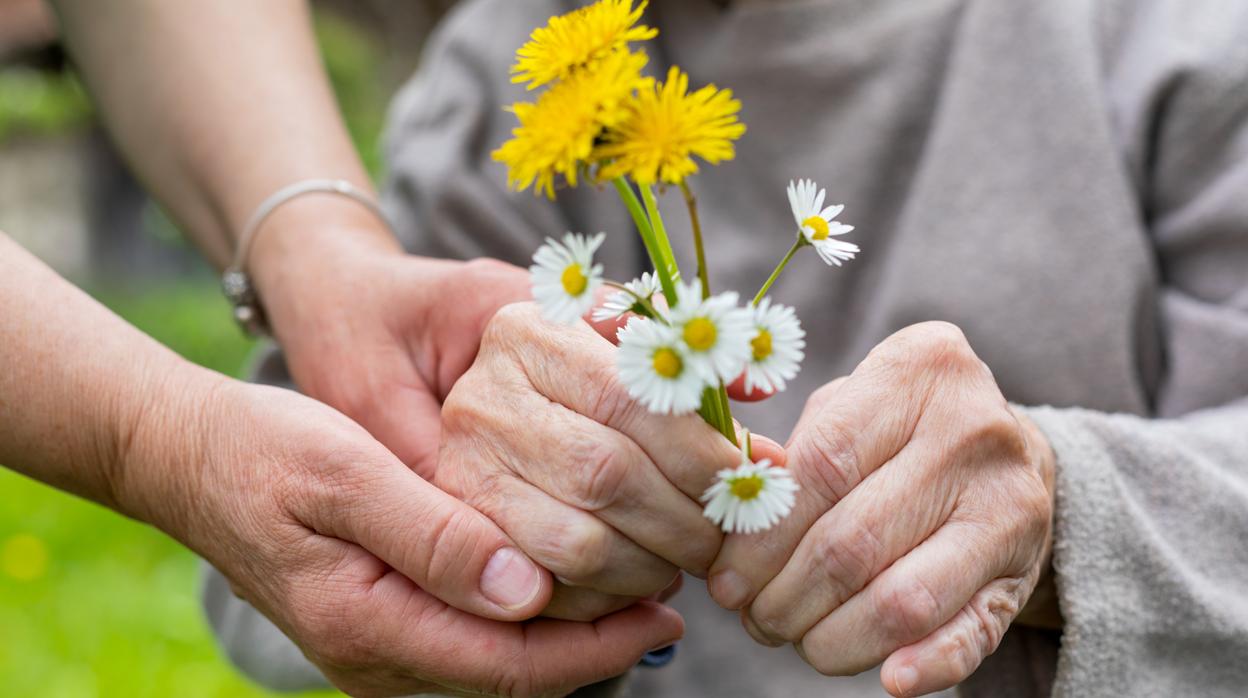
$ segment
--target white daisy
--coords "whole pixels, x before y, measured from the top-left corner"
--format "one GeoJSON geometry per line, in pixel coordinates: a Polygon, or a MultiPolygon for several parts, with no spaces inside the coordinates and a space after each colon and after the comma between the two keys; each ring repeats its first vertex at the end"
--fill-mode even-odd
{"type": "Polygon", "coordinates": [[[816,184],[811,180],[804,179],[789,183],[787,191],[792,211],[800,233],[808,243],[814,246],[819,255],[827,264],[840,266],[842,261],[853,259],[859,250],[858,245],[832,238],[850,232],[855,228],[832,220],[844,209],[843,205],[832,205],[822,209],[826,194],[825,189],[816,189],[816,184]]]}
{"type": "Polygon", "coordinates": [[[554,322],[562,324],[573,324],[593,307],[596,290],[602,285],[602,266],[593,264],[592,256],[605,238],[604,233],[588,238],[580,234],[566,233],[561,243],[550,238],[538,249],[533,258],[535,264],[530,267],[533,296],[540,306],[545,317],[554,322]]]}
{"type": "Polygon", "coordinates": [[[750,341],[754,334],[753,312],[748,308],[739,307],[737,292],[726,292],[704,300],[701,297],[701,284],[696,280],[688,284],[681,283],[677,290],[678,304],[670,313],[670,321],[698,371],[709,384],[720,380],[731,382],[742,373],[751,355],[750,341]]]}
{"type": "Polygon", "coordinates": [[[764,298],[754,310],[754,320],[755,334],[750,343],[752,354],[746,367],[745,390],[751,392],[756,389],[770,394],[784,390],[787,381],[795,377],[804,358],[805,334],[793,308],[779,304],[771,305],[770,298],[764,298]]]}
{"type": "Polygon", "coordinates": [[[716,474],[716,481],[700,498],[705,503],[704,516],[720,526],[725,533],[753,533],[769,529],[790,513],[795,503],[799,486],[786,468],[772,466],[769,458],[753,463],[743,455],[742,462],[735,468],[723,469],[716,474]]]}
{"type": "MultiPolygon", "coordinates": [[[[638,301],[634,295],[624,291],[617,291],[606,298],[603,304],[593,310],[592,319],[596,322],[602,322],[617,319],[630,312],[637,312],[638,301]]],[[[628,282],[624,285],[637,296],[649,300],[658,292],[660,285],[657,275],[645,271],[640,278],[628,282]]]]}
{"type": "Polygon", "coordinates": [[[671,327],[643,317],[633,317],[618,334],[619,344],[617,359],[620,376],[630,395],[639,401],[651,412],[663,414],[684,414],[700,407],[702,393],[706,383],[692,367],[689,355],[680,342],[677,332],[671,327]]]}

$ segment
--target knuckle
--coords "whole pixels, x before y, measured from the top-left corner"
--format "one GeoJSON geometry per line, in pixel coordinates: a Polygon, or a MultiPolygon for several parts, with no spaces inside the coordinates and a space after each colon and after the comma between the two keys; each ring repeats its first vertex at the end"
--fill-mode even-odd
{"type": "Polygon", "coordinates": [[[971,348],[966,336],[958,326],[945,321],[928,321],[909,326],[899,331],[881,345],[881,357],[889,362],[908,366],[915,365],[925,371],[940,372],[968,369],[979,370],[980,361],[971,348]]]}
{"type": "Polygon", "coordinates": [[[514,337],[519,333],[528,334],[535,325],[536,317],[536,307],[530,302],[512,302],[499,307],[486,324],[482,337],[481,348],[483,352],[494,346],[506,346],[514,342],[514,337]]]}
{"type": "Polygon", "coordinates": [[[631,460],[622,449],[612,444],[604,444],[600,442],[586,447],[585,452],[573,462],[582,463],[581,467],[568,469],[573,477],[570,487],[574,506],[592,512],[598,512],[610,507],[618,501],[629,477],[634,468],[631,460]]]}
{"type": "Polygon", "coordinates": [[[591,391],[587,401],[589,412],[586,416],[601,424],[622,427],[638,416],[638,403],[629,396],[623,385],[619,382],[617,369],[612,362],[604,361],[585,368],[584,385],[591,391]]]}
{"type": "Polygon", "coordinates": [[[520,657],[517,661],[502,669],[499,678],[495,683],[496,687],[495,694],[508,698],[537,698],[555,694],[551,686],[546,686],[537,674],[537,670],[530,659],[526,657],[520,657]]]}
{"type": "Polygon", "coordinates": [[[985,405],[965,410],[960,418],[963,422],[960,428],[953,430],[948,446],[949,450],[945,462],[949,464],[981,464],[985,466],[999,466],[1008,470],[1021,469],[1029,464],[1027,441],[1018,422],[1004,405],[985,405]]]}
{"type": "Polygon", "coordinates": [[[841,388],[843,384],[848,378],[843,376],[827,383],[821,386],[812,393],[808,399],[808,404],[822,407],[831,402],[836,394],[841,388]]]}
{"type": "Polygon", "coordinates": [[[841,659],[836,653],[824,651],[820,648],[818,643],[808,636],[797,644],[800,654],[807,663],[820,674],[831,677],[844,676],[856,673],[846,669],[841,659]]]}
{"type": "Polygon", "coordinates": [[[498,405],[491,407],[481,396],[491,394],[492,386],[488,387],[478,380],[475,371],[470,369],[467,373],[461,376],[449,393],[440,410],[441,424],[444,441],[452,441],[460,435],[480,432],[488,425],[494,424],[498,418],[498,405]]]}
{"type": "Polygon", "coordinates": [[[433,584],[444,583],[454,579],[457,574],[463,571],[468,562],[476,558],[476,553],[498,545],[488,545],[502,541],[487,541],[482,534],[481,515],[467,506],[450,506],[445,504],[435,508],[427,520],[429,546],[426,560],[417,560],[415,569],[423,569],[425,580],[415,580],[433,584]]]}
{"type": "Polygon", "coordinates": [[[538,673],[530,656],[521,650],[510,653],[509,661],[496,662],[490,669],[490,677],[486,682],[489,695],[511,698],[528,698],[542,695],[538,673]]]}
{"type": "Polygon", "coordinates": [[[1052,524],[1054,502],[1046,486],[1038,475],[1034,473],[1027,473],[1025,477],[1019,478],[1021,481],[1015,498],[1026,528],[1031,532],[1043,535],[1048,532],[1052,524]]]}
{"type": "Polygon", "coordinates": [[[794,444],[795,471],[802,472],[831,504],[838,501],[850,492],[857,479],[859,464],[851,432],[837,419],[828,414],[817,418],[810,430],[805,433],[804,437],[794,444]]]}
{"type": "Polygon", "coordinates": [[[523,273],[519,268],[495,258],[487,257],[478,257],[464,263],[464,270],[467,276],[474,278],[491,279],[498,277],[508,277],[523,273]]]}
{"type": "Polygon", "coordinates": [[[686,559],[677,560],[682,568],[699,577],[705,577],[723,549],[724,535],[718,527],[703,518],[697,530],[690,533],[689,555],[686,559]]]}
{"type": "MultiPolygon", "coordinates": [[[[877,535],[867,526],[855,525],[847,534],[840,536],[826,535],[820,538],[816,547],[818,562],[830,586],[839,587],[846,594],[851,593],[863,587],[878,571],[880,555],[883,547],[877,535]]],[[[837,598],[836,603],[842,603],[845,599],[837,598]]]]}
{"type": "Polygon", "coordinates": [[[586,517],[565,526],[561,537],[562,543],[551,555],[551,570],[575,586],[588,585],[603,575],[609,564],[610,546],[608,528],[595,519],[586,517]]]}
{"type": "Polygon", "coordinates": [[[749,609],[750,618],[757,630],[767,639],[789,643],[794,643],[800,641],[803,634],[802,629],[796,627],[791,623],[787,622],[787,616],[784,609],[773,604],[761,604],[756,601],[749,609]]]}
{"type": "Polygon", "coordinates": [[[898,646],[919,640],[941,624],[941,604],[928,584],[918,577],[912,577],[900,583],[885,588],[875,601],[884,635],[898,646]]]}
{"type": "Polygon", "coordinates": [[[978,622],[972,617],[966,622],[957,624],[942,643],[939,653],[948,666],[951,674],[961,679],[970,675],[977,667],[982,657],[980,653],[982,632],[978,622]]]}
{"type": "Polygon", "coordinates": [[[955,325],[945,322],[930,322],[917,326],[919,332],[917,339],[922,358],[928,368],[940,370],[950,370],[974,367],[978,369],[979,360],[971,350],[969,343],[962,330],[955,325]]]}
{"type": "Polygon", "coordinates": [[[974,672],[985,657],[995,651],[1003,637],[1010,619],[1015,616],[1019,608],[1019,598],[1014,580],[1003,580],[978,593],[962,612],[960,617],[942,643],[940,654],[947,663],[951,672],[960,680],[974,672]]]}

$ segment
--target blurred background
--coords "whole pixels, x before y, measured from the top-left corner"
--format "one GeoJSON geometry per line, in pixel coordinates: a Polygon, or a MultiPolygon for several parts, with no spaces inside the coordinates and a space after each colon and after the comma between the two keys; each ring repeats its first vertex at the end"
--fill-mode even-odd
{"type": "MultiPolygon", "coordinates": [[[[58,43],[55,18],[41,0],[0,0],[0,228],[132,323],[191,360],[231,375],[239,376],[251,346],[233,324],[214,275],[129,174],[104,135],[86,95],[58,43]]],[[[234,672],[215,647],[197,603],[197,558],[157,531],[0,469],[0,696],[38,696],[46,698],[268,696],[234,672]]],[[[378,141],[389,96],[416,67],[423,38],[451,0],[328,0],[313,2],[321,50],[356,145],[375,177],[381,175],[378,141]]]]}

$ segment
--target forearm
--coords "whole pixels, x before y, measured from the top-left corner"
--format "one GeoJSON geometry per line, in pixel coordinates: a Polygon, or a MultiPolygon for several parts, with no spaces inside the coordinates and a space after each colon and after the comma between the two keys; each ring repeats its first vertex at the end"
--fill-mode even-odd
{"type": "MultiPolygon", "coordinates": [[[[161,401],[173,391],[184,398],[203,393],[222,378],[188,363],[115,316],[0,233],[0,372],[0,464],[140,519],[152,521],[151,498],[136,496],[137,478],[150,482],[149,473],[136,474],[137,464],[128,455],[145,416],[155,410],[170,411],[185,399],[161,401]]],[[[186,432],[184,425],[166,435],[172,439],[186,432]]]]}
{"type": "Polygon", "coordinates": [[[68,45],[113,135],[141,179],[219,267],[229,262],[240,230],[260,201],[283,186],[306,178],[343,178],[367,190],[371,186],[344,128],[322,66],[312,34],[306,3],[298,0],[217,0],[213,2],[169,2],[165,0],[54,0],[68,45]]]}

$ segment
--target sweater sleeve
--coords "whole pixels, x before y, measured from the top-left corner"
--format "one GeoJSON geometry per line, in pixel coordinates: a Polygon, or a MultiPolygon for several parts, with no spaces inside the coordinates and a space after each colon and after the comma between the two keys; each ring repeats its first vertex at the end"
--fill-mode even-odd
{"type": "Polygon", "coordinates": [[[1248,89],[1247,4],[1209,0],[1196,3],[1154,3],[1130,16],[1133,26],[1110,77],[1110,90],[1141,199],[1141,210],[1155,246],[1159,281],[1157,307],[1165,367],[1154,392],[1152,416],[1113,415],[1072,408],[1029,408],[1030,414],[1051,440],[1058,459],[1054,568],[1064,622],[1055,695],[1241,695],[1248,684],[1248,402],[1248,89]]]}
{"type": "Polygon", "coordinates": [[[1029,408],[1028,412],[1050,439],[1058,458],[1054,568],[1064,624],[1055,695],[1191,695],[1238,695],[1248,680],[1248,595],[1244,595],[1248,569],[1248,406],[1247,402],[1194,413],[1181,419],[1156,420],[1075,409],[1029,408]]]}

